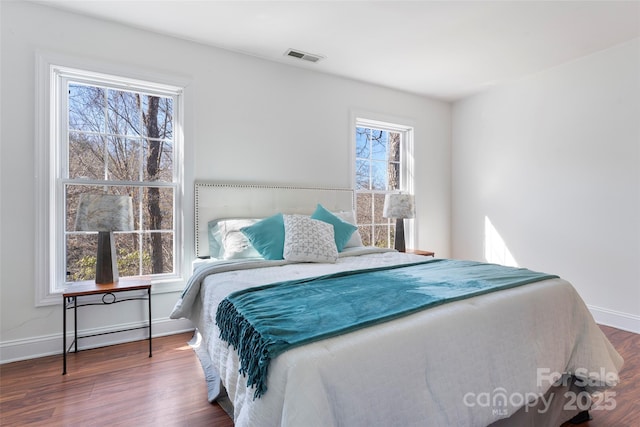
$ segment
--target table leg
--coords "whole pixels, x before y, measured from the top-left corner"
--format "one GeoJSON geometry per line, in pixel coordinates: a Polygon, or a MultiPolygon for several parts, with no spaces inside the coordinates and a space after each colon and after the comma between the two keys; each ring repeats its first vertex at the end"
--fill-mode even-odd
{"type": "Polygon", "coordinates": [[[152,304],[151,297],[151,289],[149,286],[148,291],[148,307],[149,337],[149,357],[152,357],[152,319],[151,308],[152,304]]]}
{"type": "Polygon", "coordinates": [[[67,368],[66,359],[66,350],[67,352],[66,343],[66,310],[67,312],[66,305],[66,297],[65,299],[63,295],[63,370],[62,375],[66,375],[66,366],[67,368]]]}
{"type": "Polygon", "coordinates": [[[74,352],[76,353],[78,352],[77,345],[78,347],[77,327],[77,296],[74,296],[73,298],[72,296],[74,308],[74,352]]]}

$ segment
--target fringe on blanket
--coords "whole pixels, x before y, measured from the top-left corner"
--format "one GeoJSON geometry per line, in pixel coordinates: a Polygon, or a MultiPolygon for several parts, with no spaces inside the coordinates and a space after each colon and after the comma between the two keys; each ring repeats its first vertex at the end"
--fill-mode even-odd
{"type": "Polygon", "coordinates": [[[233,303],[225,298],[218,306],[216,317],[216,321],[221,332],[220,338],[227,342],[235,348],[239,356],[240,364],[240,374],[247,376],[247,387],[255,387],[254,399],[259,398],[267,391],[266,381],[271,357],[268,350],[268,343],[243,315],[239,313],[233,303]]]}

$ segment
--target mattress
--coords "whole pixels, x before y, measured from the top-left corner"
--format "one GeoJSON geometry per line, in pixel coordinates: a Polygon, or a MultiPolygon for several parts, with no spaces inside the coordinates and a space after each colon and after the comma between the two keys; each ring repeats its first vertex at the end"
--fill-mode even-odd
{"type": "Polygon", "coordinates": [[[424,257],[384,250],[356,248],[344,252],[336,264],[290,263],[283,261],[247,260],[206,264],[199,267],[172,314],[171,318],[188,317],[195,323],[202,337],[201,345],[212,367],[217,371],[234,407],[234,420],[237,426],[327,426],[450,425],[485,426],[539,403],[561,374],[582,374],[588,391],[598,391],[615,385],[623,361],[595,323],[585,305],[571,284],[560,278],[546,280],[435,307],[378,325],[291,349],[271,361],[267,393],[256,399],[244,376],[240,374],[238,357],[234,349],[220,339],[215,317],[218,303],[233,291],[279,281],[319,276],[342,271],[417,262],[424,257]]]}

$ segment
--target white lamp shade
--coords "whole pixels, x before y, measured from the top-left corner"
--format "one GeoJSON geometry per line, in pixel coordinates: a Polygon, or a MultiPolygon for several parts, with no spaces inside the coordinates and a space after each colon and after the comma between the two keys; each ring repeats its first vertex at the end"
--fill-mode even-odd
{"type": "Polygon", "coordinates": [[[76,231],[133,231],[133,217],[132,198],[129,196],[101,194],[91,194],[85,193],[80,195],[80,199],[77,212],[75,226],[76,231]]]}
{"type": "Polygon", "coordinates": [[[413,218],[415,215],[414,196],[409,194],[398,194],[395,193],[391,194],[386,194],[383,209],[383,218],[413,218]]]}

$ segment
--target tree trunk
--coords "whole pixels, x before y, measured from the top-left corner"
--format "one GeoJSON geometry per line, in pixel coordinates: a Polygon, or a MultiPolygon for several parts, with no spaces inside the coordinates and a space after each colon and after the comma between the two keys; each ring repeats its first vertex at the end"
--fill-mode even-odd
{"type": "MultiPolygon", "coordinates": [[[[159,97],[148,96],[148,109],[147,113],[143,115],[145,127],[146,127],[149,147],[147,158],[147,166],[148,180],[152,181],[157,177],[159,170],[161,151],[161,143],[159,140],[158,115],[159,97]]],[[[160,191],[158,187],[149,187],[147,190],[147,209],[149,214],[150,226],[150,230],[162,230],[162,213],[160,207],[160,191]]],[[[160,233],[151,232],[151,248],[152,274],[159,274],[163,272],[162,236],[160,233]]]]}
{"type": "Polygon", "coordinates": [[[389,151],[388,174],[388,190],[396,190],[400,189],[400,133],[389,132],[389,151]]]}

